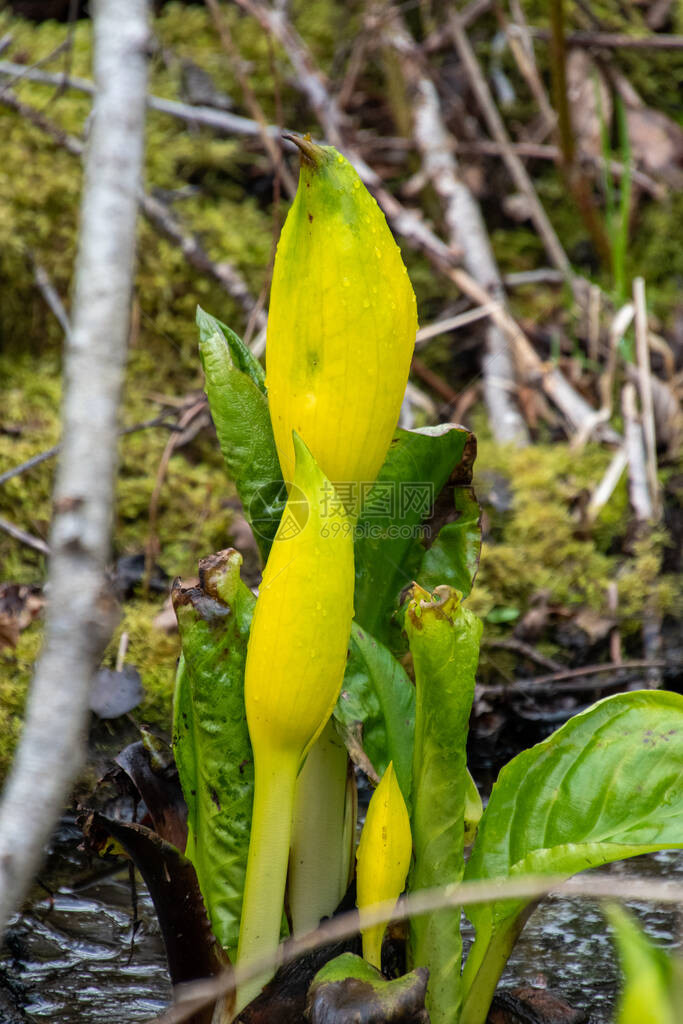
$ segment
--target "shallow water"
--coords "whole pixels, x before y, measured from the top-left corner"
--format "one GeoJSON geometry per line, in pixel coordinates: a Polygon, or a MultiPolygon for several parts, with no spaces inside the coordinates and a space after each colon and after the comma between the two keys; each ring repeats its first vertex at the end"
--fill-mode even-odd
{"type": "MultiPolygon", "coordinates": [[[[572,1006],[589,1011],[593,1024],[610,1024],[620,983],[619,969],[613,944],[604,917],[597,902],[582,899],[544,901],[533,913],[520,937],[501,980],[501,986],[507,988],[531,984],[552,989],[572,1006]]],[[[666,948],[680,947],[683,918],[676,908],[632,901],[625,904],[636,914],[647,934],[658,944],[666,948]]],[[[630,876],[683,880],[683,854],[679,851],[666,851],[638,857],[603,868],[618,877],[630,876]]]]}
{"type": "Polygon", "coordinates": [[[47,865],[40,879],[53,896],[35,889],[30,909],[14,921],[0,955],[0,993],[4,992],[4,1002],[0,1000],[0,1024],[23,1020],[69,1024],[125,1024],[152,1019],[170,1001],[171,994],[163,945],[152,903],[140,879],[136,882],[139,923],[131,956],[131,938],[134,918],[128,870],[108,871],[102,862],[92,862],[77,849],[82,836],[71,820],[63,821],[56,836],[47,865]],[[10,1006],[10,997],[18,1012],[13,1017],[10,1006]]]}
{"type": "MultiPolygon", "coordinates": [[[[138,915],[141,920],[131,957],[132,906],[128,876],[125,870],[78,885],[75,892],[62,884],[52,899],[40,898],[11,930],[10,949],[3,950],[0,967],[4,979],[12,984],[29,1020],[79,1024],[126,1024],[151,1020],[171,999],[164,954],[152,904],[139,881],[138,885],[138,915]]],[[[529,919],[501,982],[510,989],[522,984],[539,984],[557,991],[570,1005],[590,1011],[594,1024],[610,1024],[619,978],[614,950],[597,903],[581,900],[562,900],[542,904],[529,919]]],[[[613,874],[683,879],[683,855],[674,851],[638,858],[612,866],[613,874]]],[[[650,936],[664,946],[673,948],[679,939],[680,920],[673,908],[631,903],[650,936]]],[[[3,1015],[0,1007],[0,1024],[22,1018],[3,1015]]],[[[74,863],[74,872],[83,871],[74,863]]]]}

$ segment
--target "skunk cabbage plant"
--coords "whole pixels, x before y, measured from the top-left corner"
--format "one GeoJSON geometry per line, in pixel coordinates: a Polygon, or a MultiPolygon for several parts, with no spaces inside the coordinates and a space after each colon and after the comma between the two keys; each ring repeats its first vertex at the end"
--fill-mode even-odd
{"type": "MultiPolygon", "coordinates": [[[[173,747],[189,815],[187,847],[216,938],[228,957],[246,964],[270,955],[274,969],[281,936],[306,931],[334,912],[353,873],[356,814],[354,775],[347,770],[347,754],[376,786],[357,853],[357,894],[365,959],[346,953],[325,965],[310,990],[309,1009],[315,1024],[348,978],[359,1018],[398,1020],[408,1004],[414,1020],[428,1013],[433,1024],[484,1024],[500,974],[534,903],[504,897],[505,880],[526,875],[562,876],[640,853],[683,846],[683,696],[661,691],[628,692],[596,703],[502,768],[485,810],[466,766],[466,745],[482,625],[466,606],[480,557],[480,515],[470,481],[477,443],[469,431],[449,423],[396,431],[416,330],[415,298],[401,258],[381,212],[346,159],[334,149],[295,139],[301,153],[300,185],[282,233],[274,268],[268,327],[266,372],[234,332],[200,309],[197,316],[207,393],[223,456],[266,564],[257,599],[239,578],[240,556],[230,551],[205,562],[199,588],[174,588],[183,649],[176,685],[173,747]],[[362,913],[375,902],[398,899],[407,882],[408,893],[448,886],[452,894],[462,879],[495,882],[496,896],[467,910],[477,935],[463,966],[459,906],[427,912],[409,923],[405,977],[388,981],[380,976],[383,926],[364,927],[362,913]]],[[[239,990],[237,1011],[257,995],[272,970],[239,990]]],[[[220,1020],[232,1019],[228,999],[220,1020]]]]}

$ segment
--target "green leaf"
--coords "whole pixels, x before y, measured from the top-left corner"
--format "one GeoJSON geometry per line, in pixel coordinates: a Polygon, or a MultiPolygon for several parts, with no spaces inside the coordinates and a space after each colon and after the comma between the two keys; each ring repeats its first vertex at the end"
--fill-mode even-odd
{"type": "Polygon", "coordinates": [[[288,496],[283,482],[273,435],[267,399],[257,379],[256,361],[237,336],[230,332],[227,339],[217,321],[198,308],[197,315],[200,336],[199,349],[205,376],[205,389],[222,453],[230,476],[236,486],[247,519],[251,525],[265,562],[288,496]]]}
{"type": "Polygon", "coordinates": [[[177,679],[174,706],[173,746],[180,779],[188,808],[188,844],[185,852],[194,864],[215,935],[223,947],[230,950],[237,945],[250,830],[253,795],[253,761],[244,708],[243,681],[247,642],[255,598],[240,578],[241,555],[230,548],[200,562],[200,587],[185,589],[175,584],[173,597],[183,648],[177,679]]]}
{"type": "Polygon", "coordinates": [[[661,949],[651,943],[631,915],[617,905],[611,905],[604,909],[613,930],[624,976],[624,982],[618,1003],[616,1024],[675,1024],[683,1019],[683,978],[681,974],[682,963],[676,962],[661,949]]]}
{"type": "MultiPolygon", "coordinates": [[[[385,644],[391,637],[391,618],[396,608],[401,590],[415,579],[425,558],[422,534],[432,535],[452,513],[454,500],[451,489],[470,483],[476,448],[474,437],[465,429],[448,424],[411,431],[399,429],[394,437],[385,462],[365,503],[356,530],[356,585],[354,602],[357,621],[385,644]]],[[[427,568],[435,571],[443,567],[448,553],[459,559],[464,551],[471,564],[471,542],[447,545],[447,534],[427,568]]],[[[468,573],[465,568],[456,568],[456,572],[465,594],[472,583],[465,585],[468,573]]],[[[465,521],[471,521],[471,508],[465,513],[465,521]]],[[[461,535],[469,533],[463,527],[461,535]]],[[[465,512],[464,502],[460,511],[465,512]]]]}
{"type": "Polygon", "coordinates": [[[520,610],[516,608],[507,606],[499,606],[492,609],[485,617],[487,621],[493,624],[499,624],[514,621],[519,618],[520,610]]]}
{"type": "MultiPolygon", "coordinates": [[[[471,782],[466,767],[466,744],[482,627],[481,621],[461,605],[460,593],[448,587],[439,587],[433,597],[415,585],[405,620],[415,672],[416,688],[415,743],[413,757],[413,809],[411,822],[415,860],[409,883],[409,892],[460,883],[464,870],[465,812],[468,795],[472,804],[471,782]]],[[[460,908],[452,908],[414,917],[410,923],[410,963],[428,967],[430,974],[426,1004],[433,1024],[445,1024],[458,1019],[461,996],[460,987],[461,949],[460,908]]]]}
{"type": "Polygon", "coordinates": [[[262,365],[243,341],[230,327],[197,306],[196,320],[200,333],[200,339],[207,338],[216,333],[223,336],[229,348],[232,359],[238,369],[249,376],[263,394],[266,395],[265,378],[265,372],[262,365]]]}
{"type": "Polygon", "coordinates": [[[472,488],[464,486],[453,487],[454,506],[453,511],[457,518],[452,522],[446,523],[440,530],[433,544],[425,553],[416,579],[424,589],[431,590],[440,585],[448,585],[460,591],[464,598],[468,595],[478,568],[481,549],[481,510],[472,488]]]}
{"type": "Polygon", "coordinates": [[[387,981],[380,972],[360,957],[350,953],[343,953],[326,964],[315,976],[309,990],[307,1015],[312,1024],[346,1024],[350,1021],[385,1022],[389,1024],[422,1024],[427,1019],[424,1012],[427,971],[421,968],[394,980],[387,981]]]}
{"type": "Polygon", "coordinates": [[[389,763],[393,761],[397,779],[407,805],[410,806],[411,773],[415,708],[415,690],[404,669],[383,644],[376,640],[354,621],[351,630],[349,657],[340,695],[334,713],[335,720],[345,729],[352,729],[358,723],[362,724],[363,748],[380,778],[384,773],[389,763]]]}
{"type": "MultiPolygon", "coordinates": [[[[491,879],[543,874],[570,876],[578,871],[642,853],[683,846],[683,696],[663,691],[637,691],[606,698],[573,718],[543,742],[515,757],[501,772],[483,816],[466,873],[466,879],[491,879]]],[[[483,1023],[498,977],[532,906],[524,901],[500,901],[467,910],[478,934],[463,973],[467,992],[462,1024],[483,1023]]]]}

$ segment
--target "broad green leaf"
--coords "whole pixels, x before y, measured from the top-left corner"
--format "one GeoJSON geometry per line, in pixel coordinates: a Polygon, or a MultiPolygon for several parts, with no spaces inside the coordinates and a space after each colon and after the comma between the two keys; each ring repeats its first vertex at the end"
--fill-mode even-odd
{"type": "Polygon", "coordinates": [[[352,729],[356,723],[361,723],[363,748],[379,776],[383,775],[389,763],[393,761],[397,779],[406,803],[410,806],[411,773],[415,707],[415,690],[404,669],[383,644],[376,640],[354,621],[351,631],[349,655],[341,691],[334,713],[335,720],[345,729],[352,729]]]}
{"type": "MultiPolygon", "coordinates": [[[[355,610],[357,621],[385,644],[391,635],[391,617],[397,606],[400,592],[417,577],[424,555],[422,536],[433,531],[434,523],[422,524],[435,514],[435,503],[447,485],[469,484],[476,448],[473,436],[465,429],[448,424],[408,431],[400,429],[396,432],[384,464],[367,498],[357,526],[355,610]]],[[[444,508],[437,507],[437,512],[448,518],[454,500],[447,489],[444,508]]],[[[459,570],[459,576],[464,583],[464,570],[459,570]]],[[[469,592],[469,585],[460,589],[469,592]]]]}
{"type": "Polygon", "coordinates": [[[380,972],[360,957],[350,953],[343,953],[326,964],[315,976],[309,990],[307,1018],[314,1024],[346,1024],[350,1021],[367,1021],[403,1024],[425,1020],[424,1011],[427,970],[419,969],[388,982],[380,972]]]}
{"type": "MultiPolygon", "coordinates": [[[[449,587],[439,587],[433,596],[414,586],[404,620],[415,670],[416,692],[415,743],[413,757],[413,796],[412,827],[414,862],[409,884],[410,892],[461,882],[464,871],[465,807],[471,792],[466,763],[466,744],[482,627],[480,620],[461,605],[461,594],[449,587]]],[[[410,960],[413,965],[426,966],[430,971],[427,1004],[432,1024],[446,1024],[457,1019],[461,996],[460,988],[461,944],[459,907],[417,916],[410,921],[410,960]]]]}
{"type": "Polygon", "coordinates": [[[651,943],[631,915],[617,905],[610,905],[605,911],[613,930],[624,976],[624,980],[617,1007],[617,1024],[675,1024],[683,1019],[683,985],[682,964],[651,943]]]}
{"type": "Polygon", "coordinates": [[[240,578],[241,555],[230,549],[200,562],[200,587],[185,589],[176,584],[173,597],[184,652],[178,670],[174,708],[173,744],[176,762],[188,809],[188,842],[185,854],[192,860],[216,937],[224,948],[231,949],[237,944],[250,829],[253,794],[253,761],[244,708],[243,681],[247,642],[255,598],[240,578]]]}
{"type": "MultiPolygon", "coordinates": [[[[637,691],[606,698],[570,720],[546,740],[514,758],[501,772],[481,821],[475,845],[466,869],[466,879],[492,879],[542,874],[565,875],[627,857],[666,848],[683,848],[683,696],[663,691],[637,691]]],[[[463,974],[467,992],[462,1024],[478,1024],[483,1021],[498,978],[531,906],[523,901],[500,901],[467,910],[478,934],[463,974]]]]}
{"type": "Polygon", "coordinates": [[[249,376],[263,394],[266,394],[265,379],[265,372],[262,365],[243,341],[231,328],[198,306],[196,314],[196,322],[200,330],[200,337],[209,337],[215,333],[222,334],[227,342],[232,359],[238,369],[249,376]]]}
{"type": "Polygon", "coordinates": [[[472,488],[462,486],[454,488],[454,510],[457,517],[453,522],[446,523],[439,532],[434,542],[424,555],[417,576],[417,581],[428,591],[440,585],[449,585],[460,591],[465,598],[469,593],[478,568],[481,548],[481,510],[472,488]]]}
{"type": "Polygon", "coordinates": [[[286,488],[283,483],[271,425],[267,399],[261,385],[253,378],[257,376],[252,355],[232,331],[227,338],[216,321],[198,308],[197,319],[200,335],[199,350],[205,376],[205,389],[221,449],[229,474],[237,489],[246,517],[251,524],[264,561],[268,555],[287,497],[286,488]]]}

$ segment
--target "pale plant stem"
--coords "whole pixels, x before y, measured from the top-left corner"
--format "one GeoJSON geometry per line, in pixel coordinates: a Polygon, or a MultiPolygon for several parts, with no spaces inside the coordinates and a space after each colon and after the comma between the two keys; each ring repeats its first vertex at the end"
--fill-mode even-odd
{"type": "MultiPolygon", "coordinates": [[[[298,760],[288,752],[266,752],[264,757],[255,752],[255,775],[253,811],[237,960],[243,966],[258,958],[275,953],[279,943],[292,828],[292,821],[298,760]]],[[[236,1006],[239,1011],[256,997],[272,975],[272,971],[249,980],[238,989],[236,1006]]]]}
{"type": "Polygon", "coordinates": [[[470,950],[462,976],[463,1002],[459,1024],[485,1024],[491,1004],[498,982],[518,938],[525,924],[535,907],[535,902],[527,907],[504,928],[495,930],[492,937],[478,937],[470,950]]]}

